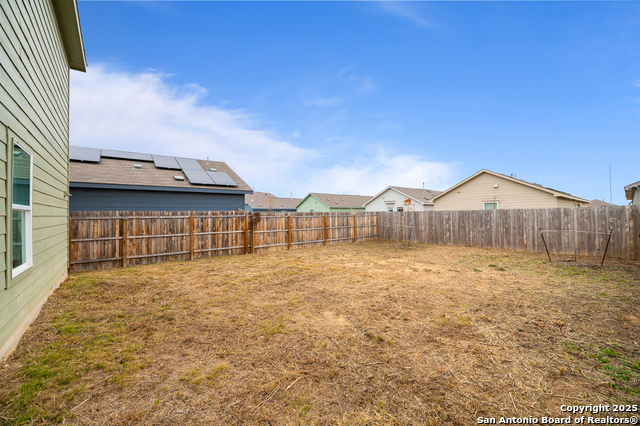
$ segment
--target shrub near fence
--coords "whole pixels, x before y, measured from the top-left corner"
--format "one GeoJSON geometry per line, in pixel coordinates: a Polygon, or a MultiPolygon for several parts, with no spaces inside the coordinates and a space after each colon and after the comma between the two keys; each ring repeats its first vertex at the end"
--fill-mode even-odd
{"type": "Polygon", "coordinates": [[[271,213],[251,214],[244,212],[122,212],[71,212],[69,222],[69,259],[70,271],[80,271],[218,256],[269,251],[356,241],[378,237],[378,213],[271,213]]]}
{"type": "Polygon", "coordinates": [[[520,251],[545,252],[544,241],[552,254],[563,254],[595,256],[603,256],[610,233],[611,237],[606,257],[613,257],[640,260],[640,206],[603,206],[592,208],[523,209],[456,211],[404,212],[382,212],[379,220],[380,238],[401,241],[411,241],[424,243],[508,249],[520,251]]]}

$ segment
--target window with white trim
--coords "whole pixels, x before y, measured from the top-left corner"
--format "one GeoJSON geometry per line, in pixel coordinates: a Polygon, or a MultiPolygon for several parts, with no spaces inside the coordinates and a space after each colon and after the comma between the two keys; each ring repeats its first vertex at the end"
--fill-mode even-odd
{"type": "Polygon", "coordinates": [[[497,210],[498,208],[498,202],[484,202],[484,210],[497,210]]]}
{"type": "Polygon", "coordinates": [[[32,157],[31,153],[19,144],[13,139],[12,191],[12,278],[29,268],[32,264],[32,157]]]}

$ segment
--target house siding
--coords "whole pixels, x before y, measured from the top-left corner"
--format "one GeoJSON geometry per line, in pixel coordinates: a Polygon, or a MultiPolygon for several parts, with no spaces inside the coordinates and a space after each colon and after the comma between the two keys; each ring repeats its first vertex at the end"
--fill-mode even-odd
{"type": "Polygon", "coordinates": [[[232,211],[244,208],[244,194],[224,194],[189,192],[115,189],[85,188],[72,188],[69,204],[70,211],[190,211],[232,211]]]}
{"type": "Polygon", "coordinates": [[[563,197],[557,197],[557,206],[558,208],[562,208],[569,207],[567,208],[582,207],[587,207],[589,203],[581,202],[567,198],[563,197]]]}
{"type": "Polygon", "coordinates": [[[436,211],[453,210],[484,210],[484,202],[491,202],[498,201],[498,209],[527,208],[553,208],[558,207],[556,198],[553,194],[518,183],[487,173],[483,173],[454,189],[450,192],[435,199],[434,206],[436,211]],[[498,184],[498,188],[494,188],[494,184],[498,184]]]}
{"type": "Polygon", "coordinates": [[[331,210],[322,202],[316,197],[312,195],[310,195],[299,204],[296,208],[296,212],[311,212],[312,210],[315,212],[330,212],[331,210]]]}
{"type": "MultiPolygon", "coordinates": [[[[393,207],[393,211],[397,211],[397,207],[404,207],[404,201],[407,197],[396,190],[392,188],[388,188],[388,189],[368,203],[365,207],[367,212],[387,212],[389,207],[393,207]],[[387,203],[387,201],[393,201],[393,203],[387,203]]],[[[415,211],[430,211],[434,210],[433,205],[423,205],[414,199],[411,200],[415,207],[415,211]]]]}
{"type": "Polygon", "coordinates": [[[53,6],[50,1],[22,1],[1,0],[0,5],[0,141],[0,212],[3,216],[0,222],[0,269],[0,360],[10,348],[8,344],[28,325],[28,319],[33,317],[48,295],[66,276],[68,253],[67,239],[68,205],[63,193],[68,189],[69,87],[69,69],[53,6]],[[33,266],[13,279],[7,266],[10,237],[7,227],[8,214],[11,210],[11,162],[7,162],[13,155],[13,138],[33,154],[32,205],[32,245],[33,266]]]}

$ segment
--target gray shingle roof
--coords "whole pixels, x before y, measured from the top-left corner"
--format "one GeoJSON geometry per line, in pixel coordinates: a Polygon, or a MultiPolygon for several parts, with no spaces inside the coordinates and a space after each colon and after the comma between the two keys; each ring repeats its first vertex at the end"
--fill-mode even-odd
{"type": "Polygon", "coordinates": [[[589,207],[593,207],[610,206],[611,204],[602,200],[594,199],[589,202],[589,207]]]}
{"type": "Polygon", "coordinates": [[[226,163],[217,161],[196,160],[206,170],[214,167],[217,171],[226,173],[239,185],[235,187],[212,185],[197,185],[191,184],[182,171],[156,168],[153,162],[108,158],[102,157],[99,163],[70,161],[70,182],[104,184],[149,186],[185,188],[220,189],[231,191],[252,191],[251,187],[244,182],[226,163]],[[142,170],[133,169],[133,164],[142,164],[142,170]],[[184,181],[175,180],[174,176],[184,176],[184,181]]]}
{"type": "Polygon", "coordinates": [[[253,192],[255,193],[245,195],[245,204],[247,204],[254,209],[288,209],[295,210],[296,206],[303,200],[298,198],[280,198],[270,193],[262,192],[253,192]]]}
{"type": "Polygon", "coordinates": [[[395,186],[390,186],[393,188],[414,198],[423,202],[431,202],[431,199],[440,194],[443,191],[438,191],[426,189],[416,188],[410,188],[395,186]]]}
{"type": "Polygon", "coordinates": [[[315,193],[310,194],[314,196],[319,199],[330,207],[347,208],[363,207],[364,203],[366,203],[373,196],[350,195],[337,194],[315,193]]]}

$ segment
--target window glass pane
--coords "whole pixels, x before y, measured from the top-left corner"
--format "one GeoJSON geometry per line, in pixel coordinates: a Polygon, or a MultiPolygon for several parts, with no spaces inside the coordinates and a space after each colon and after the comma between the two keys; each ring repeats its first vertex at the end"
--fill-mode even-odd
{"type": "Polygon", "coordinates": [[[26,262],[26,211],[15,211],[14,209],[12,217],[12,239],[13,237],[12,246],[12,268],[18,267],[26,262]]]}
{"type": "Polygon", "coordinates": [[[30,164],[31,156],[18,145],[14,143],[13,170],[13,204],[29,206],[30,204],[30,164]]]}
{"type": "Polygon", "coordinates": [[[497,203],[484,203],[484,209],[487,210],[495,210],[497,207],[497,203]]]}

